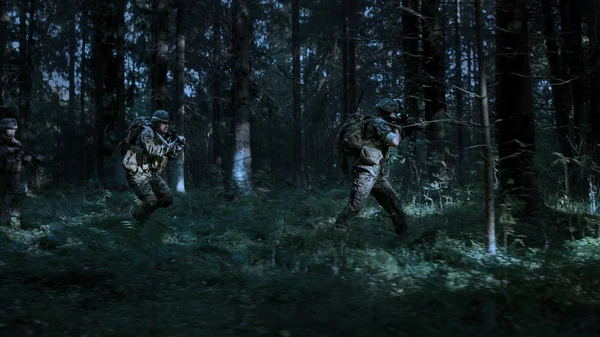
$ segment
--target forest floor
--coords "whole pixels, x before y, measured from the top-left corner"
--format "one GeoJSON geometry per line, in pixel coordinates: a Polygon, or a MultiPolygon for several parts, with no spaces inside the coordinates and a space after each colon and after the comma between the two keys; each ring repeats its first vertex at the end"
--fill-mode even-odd
{"type": "Polygon", "coordinates": [[[390,221],[372,198],[347,235],[331,230],[333,219],[346,202],[347,188],[307,192],[263,190],[259,198],[229,202],[217,196],[217,190],[192,191],[176,198],[172,207],[157,212],[143,228],[130,224],[130,210],[137,202],[133,193],[84,190],[50,191],[27,198],[22,229],[0,226],[0,336],[313,336],[598,336],[600,329],[600,241],[593,232],[598,224],[581,214],[562,212],[541,217],[533,223],[516,222],[511,227],[507,250],[504,250],[502,224],[498,224],[499,253],[492,257],[485,253],[485,224],[481,200],[447,202],[442,208],[406,202],[410,223],[410,235],[400,239],[394,234],[390,221]]]}

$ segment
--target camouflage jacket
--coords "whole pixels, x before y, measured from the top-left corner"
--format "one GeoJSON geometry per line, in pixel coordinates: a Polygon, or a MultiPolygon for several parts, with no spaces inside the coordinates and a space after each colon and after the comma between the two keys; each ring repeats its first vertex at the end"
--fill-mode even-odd
{"type": "Polygon", "coordinates": [[[157,132],[152,128],[148,126],[145,126],[137,137],[136,140],[135,145],[129,147],[124,157],[123,162],[124,167],[129,171],[133,173],[148,172],[156,172],[160,173],[164,168],[168,160],[174,156],[173,150],[162,140],[157,132]]]}
{"type": "Polygon", "coordinates": [[[21,171],[22,165],[22,158],[23,154],[20,150],[12,153],[7,152],[9,147],[22,147],[21,143],[15,139],[9,139],[4,137],[0,137],[0,173],[17,173],[21,171]]]}
{"type": "Polygon", "coordinates": [[[389,151],[389,143],[395,136],[394,130],[380,117],[376,117],[367,120],[364,126],[364,133],[363,138],[367,144],[361,150],[360,155],[354,163],[354,167],[369,171],[374,175],[382,174],[382,165],[388,157],[389,151]]]}
{"type": "Polygon", "coordinates": [[[378,117],[367,120],[364,130],[365,132],[364,136],[366,141],[371,145],[376,147],[380,150],[385,154],[387,153],[389,148],[388,145],[391,140],[395,137],[394,131],[384,119],[380,117],[378,117]]]}

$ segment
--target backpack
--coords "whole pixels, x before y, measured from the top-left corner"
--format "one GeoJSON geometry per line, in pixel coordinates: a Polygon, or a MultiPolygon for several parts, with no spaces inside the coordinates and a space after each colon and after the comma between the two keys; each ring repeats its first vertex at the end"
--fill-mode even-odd
{"type": "Polygon", "coordinates": [[[152,125],[150,117],[145,116],[140,116],[133,119],[125,131],[121,141],[116,147],[121,149],[121,154],[124,155],[130,146],[134,145],[138,135],[142,130],[146,126],[150,126],[152,125]],[[122,146],[126,144],[127,146],[122,146]]]}
{"type": "Polygon", "coordinates": [[[365,145],[364,134],[364,126],[366,121],[372,117],[357,112],[348,116],[348,117],[341,126],[338,133],[337,144],[339,153],[343,153],[351,155],[359,155],[361,148],[365,145]]]}

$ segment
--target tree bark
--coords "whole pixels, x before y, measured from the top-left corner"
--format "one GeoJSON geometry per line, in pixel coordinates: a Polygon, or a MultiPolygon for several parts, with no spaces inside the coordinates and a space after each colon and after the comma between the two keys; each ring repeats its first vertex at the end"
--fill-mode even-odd
{"type": "MultiPolygon", "coordinates": [[[[413,117],[419,117],[418,104],[419,82],[418,74],[420,61],[418,48],[420,32],[418,18],[415,14],[419,12],[418,4],[418,0],[403,0],[402,5],[404,9],[402,13],[402,29],[403,33],[402,42],[403,55],[405,62],[405,70],[404,74],[405,88],[405,102],[407,113],[413,117]]],[[[408,168],[405,172],[403,183],[403,191],[406,193],[418,184],[418,180],[416,175],[415,166],[409,162],[408,168]]],[[[416,160],[417,155],[416,145],[411,156],[410,161],[416,160]]]]}
{"type": "MultiPolygon", "coordinates": [[[[456,127],[457,148],[458,158],[457,157],[456,173],[457,181],[462,185],[464,173],[466,145],[465,138],[465,125],[463,124],[465,116],[463,102],[463,91],[459,89],[455,88],[456,100],[456,117],[459,123],[456,127]]],[[[457,0],[456,7],[454,27],[455,33],[455,66],[454,83],[456,87],[463,88],[462,73],[462,63],[461,24],[461,4],[460,0],[457,0]]]]}
{"type": "Polygon", "coordinates": [[[527,20],[527,1],[517,0],[499,0],[496,6],[496,16],[497,20],[496,37],[497,54],[496,59],[497,86],[496,93],[498,120],[497,124],[498,130],[497,139],[500,165],[499,170],[500,186],[504,203],[521,202],[521,204],[511,205],[517,214],[530,215],[541,203],[536,181],[536,176],[533,159],[535,150],[535,142],[532,91],[527,20]]]}
{"type": "MultiPolygon", "coordinates": [[[[341,104],[343,119],[344,119],[350,114],[349,99],[349,66],[348,57],[349,53],[348,26],[348,4],[349,0],[341,0],[340,35],[341,33],[340,43],[341,47],[342,67],[342,79],[341,94],[340,96],[342,100],[341,104]]],[[[340,166],[342,173],[343,181],[348,181],[350,178],[349,158],[345,155],[340,155],[339,160],[340,166]]]]}
{"type": "Polygon", "coordinates": [[[591,52],[589,56],[590,82],[590,94],[589,98],[590,104],[589,115],[589,119],[588,144],[588,153],[591,153],[597,165],[600,164],[600,135],[597,134],[600,129],[600,97],[597,90],[600,89],[600,51],[597,49],[600,48],[600,42],[596,27],[600,22],[600,1],[593,0],[588,12],[588,20],[587,24],[588,30],[588,38],[590,42],[590,48],[591,52]]]}
{"type": "Polygon", "coordinates": [[[106,151],[104,146],[105,138],[105,130],[107,122],[107,107],[105,104],[105,99],[107,95],[113,88],[110,82],[115,80],[107,81],[107,69],[112,59],[112,46],[115,41],[112,31],[106,29],[112,24],[114,17],[107,7],[105,3],[95,3],[92,12],[94,27],[94,35],[92,41],[92,75],[94,83],[94,135],[93,137],[95,149],[94,154],[94,169],[93,174],[96,179],[101,182],[105,181],[104,162],[104,158],[106,151]]]}
{"type": "Polygon", "coordinates": [[[292,86],[293,94],[293,113],[295,120],[294,150],[296,181],[296,186],[301,187],[306,185],[305,173],[304,169],[305,165],[304,160],[304,143],[303,130],[304,126],[301,99],[301,78],[300,49],[300,38],[299,34],[300,20],[300,7],[299,0],[292,0],[292,72],[293,82],[292,86]]]}
{"type": "Polygon", "coordinates": [[[29,0],[22,0],[19,15],[20,15],[19,22],[19,55],[20,59],[19,80],[19,104],[20,112],[19,125],[21,138],[25,143],[29,138],[28,121],[31,108],[31,95],[32,85],[31,78],[32,66],[31,44],[33,40],[32,37],[33,30],[32,29],[33,22],[32,18],[33,14],[33,3],[29,0]]]}
{"type": "Polygon", "coordinates": [[[553,3],[550,1],[543,1],[542,3],[544,14],[544,22],[545,28],[547,57],[551,74],[550,85],[552,89],[553,101],[555,112],[555,117],[556,131],[561,153],[568,157],[572,157],[572,149],[569,143],[569,117],[570,103],[568,99],[568,88],[563,82],[567,80],[562,68],[562,63],[557,41],[558,38],[555,26],[553,10],[553,3]]]}
{"type": "Polygon", "coordinates": [[[348,107],[352,113],[356,110],[357,98],[356,53],[356,42],[358,38],[358,32],[360,20],[358,16],[358,5],[357,0],[347,0],[348,9],[347,12],[347,19],[348,63],[348,107]]]}
{"type": "Polygon", "coordinates": [[[485,132],[485,145],[483,149],[484,163],[485,206],[487,234],[488,241],[487,246],[489,254],[496,254],[496,249],[495,221],[494,198],[494,162],[491,151],[491,134],[488,105],[487,88],[487,84],[485,68],[485,61],[483,47],[483,35],[482,31],[484,26],[483,13],[481,6],[481,0],[475,0],[475,9],[477,25],[476,32],[477,48],[479,68],[481,111],[483,125],[485,132]]]}
{"type": "Polygon", "coordinates": [[[235,197],[243,197],[255,195],[251,177],[252,160],[251,153],[251,136],[249,103],[250,97],[249,87],[250,63],[249,52],[252,33],[252,24],[250,20],[249,13],[246,0],[233,0],[232,7],[233,9],[232,14],[233,23],[232,36],[233,56],[234,60],[232,89],[234,118],[234,140],[232,174],[231,174],[234,191],[235,197]]]}
{"type": "MultiPolygon", "coordinates": [[[[560,54],[564,59],[571,82],[570,83],[572,96],[573,110],[574,136],[573,144],[578,147],[584,136],[583,133],[584,127],[583,122],[584,104],[583,95],[584,91],[583,72],[583,55],[581,19],[581,6],[579,0],[560,0],[561,32],[563,47],[563,53],[560,54]]],[[[579,151],[579,148],[574,149],[579,151]]]]}
{"type": "MultiPolygon", "coordinates": [[[[86,135],[88,127],[87,114],[85,106],[86,82],[86,73],[87,65],[86,52],[88,35],[87,34],[87,21],[88,11],[86,6],[84,4],[80,19],[80,27],[82,43],[81,51],[80,70],[80,121],[81,129],[80,135],[86,135]]],[[[88,181],[89,177],[89,168],[88,164],[89,160],[89,156],[88,151],[82,151],[82,162],[81,179],[84,183],[88,181]]]]}
{"type": "MultiPolygon", "coordinates": [[[[428,78],[424,89],[425,103],[425,116],[427,121],[432,121],[440,119],[441,114],[446,110],[445,91],[445,52],[442,45],[443,41],[440,25],[440,11],[439,13],[440,0],[426,0],[423,4],[423,8],[422,12],[425,17],[423,44],[424,64],[423,68],[428,78]]],[[[430,142],[429,151],[430,158],[433,162],[429,169],[430,174],[435,175],[442,174],[445,160],[444,128],[442,122],[434,122],[427,125],[427,130],[430,142]]]]}
{"type": "MultiPolygon", "coordinates": [[[[117,5],[116,21],[117,37],[117,54],[116,59],[117,63],[116,100],[117,109],[116,124],[116,134],[119,139],[124,133],[126,128],[125,105],[125,34],[126,30],[125,23],[125,9],[127,4],[127,0],[118,0],[117,5]]],[[[122,162],[122,159],[120,153],[114,151],[115,163],[115,179],[117,186],[123,187],[127,186],[126,175],[122,162]]]]}
{"type": "Polygon", "coordinates": [[[223,94],[222,89],[223,85],[223,81],[220,70],[222,66],[221,53],[221,31],[222,9],[221,0],[214,0],[214,12],[212,34],[212,43],[213,47],[212,58],[212,67],[213,71],[212,78],[212,124],[213,164],[222,169],[223,169],[223,158],[224,152],[222,116],[223,114],[223,94]]]}
{"type": "Polygon", "coordinates": [[[6,18],[7,14],[6,9],[6,0],[0,0],[0,107],[4,106],[4,66],[6,46],[7,41],[6,40],[6,18]]]}
{"type": "MultiPolygon", "coordinates": [[[[175,123],[179,133],[185,133],[185,93],[184,89],[185,79],[185,50],[186,46],[185,15],[185,3],[181,0],[177,0],[177,12],[176,31],[177,39],[176,52],[175,81],[175,108],[176,106],[175,123]]],[[[185,193],[185,161],[184,151],[181,151],[174,162],[174,169],[172,170],[173,180],[175,184],[175,190],[180,193],[185,193]]]]}
{"type": "Polygon", "coordinates": [[[168,0],[153,0],[154,22],[153,64],[154,66],[152,88],[152,111],[167,109],[166,98],[166,86],[168,67],[168,17],[168,0]]]}

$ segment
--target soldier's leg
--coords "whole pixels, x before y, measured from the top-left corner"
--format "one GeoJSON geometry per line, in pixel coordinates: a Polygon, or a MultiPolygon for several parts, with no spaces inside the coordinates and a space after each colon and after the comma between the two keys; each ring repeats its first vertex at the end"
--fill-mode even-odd
{"type": "Polygon", "coordinates": [[[12,227],[20,227],[21,213],[24,203],[26,196],[26,192],[24,184],[21,183],[20,179],[19,174],[11,174],[7,185],[7,189],[8,193],[12,194],[12,198],[11,203],[9,209],[9,222],[12,227]]]}
{"type": "Polygon", "coordinates": [[[408,228],[406,216],[403,210],[400,198],[386,178],[381,175],[377,179],[371,192],[371,193],[378,202],[386,211],[392,220],[396,233],[400,235],[405,234],[408,228]]]}
{"type": "Polygon", "coordinates": [[[151,184],[152,189],[154,193],[158,198],[158,202],[157,206],[162,208],[170,206],[173,202],[173,195],[170,189],[167,184],[164,180],[159,174],[155,173],[152,177],[151,184]]]}
{"type": "Polygon", "coordinates": [[[0,216],[2,213],[4,205],[4,201],[6,197],[9,179],[7,178],[8,174],[0,174],[0,216]]]}
{"type": "Polygon", "coordinates": [[[157,208],[157,198],[152,189],[150,184],[151,176],[148,172],[143,174],[138,174],[134,175],[128,174],[127,179],[129,186],[133,189],[136,196],[142,201],[142,205],[133,212],[133,217],[140,223],[144,223],[157,208]]]}
{"type": "Polygon", "coordinates": [[[376,179],[370,172],[358,169],[354,169],[352,172],[352,185],[350,197],[348,203],[342,211],[338,215],[335,224],[336,224],[336,228],[343,229],[347,228],[349,223],[362,209],[375,183],[376,179]]]}

